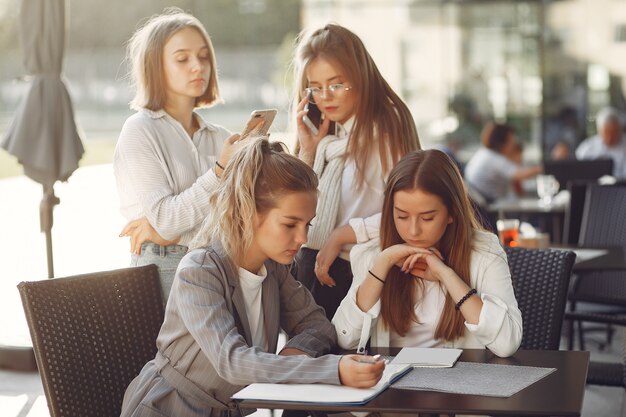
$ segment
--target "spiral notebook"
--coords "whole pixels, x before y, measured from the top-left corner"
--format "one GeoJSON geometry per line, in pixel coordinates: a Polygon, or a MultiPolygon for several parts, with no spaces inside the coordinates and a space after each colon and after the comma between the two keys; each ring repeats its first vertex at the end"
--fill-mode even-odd
{"type": "Polygon", "coordinates": [[[408,364],[397,365],[387,364],[380,381],[373,387],[366,389],[354,388],[341,385],[321,384],[286,384],[254,383],[234,394],[231,398],[235,400],[249,400],[279,402],[291,402],[325,404],[364,404],[381,393],[390,385],[413,368],[408,364]]]}

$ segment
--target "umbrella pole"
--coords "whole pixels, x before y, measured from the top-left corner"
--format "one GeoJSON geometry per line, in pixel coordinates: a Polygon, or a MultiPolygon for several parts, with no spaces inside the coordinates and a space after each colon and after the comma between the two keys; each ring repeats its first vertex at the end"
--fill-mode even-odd
{"type": "Polygon", "coordinates": [[[44,191],[42,200],[40,204],[40,222],[41,232],[45,233],[46,239],[47,264],[48,268],[48,278],[54,278],[52,238],[53,214],[53,209],[55,205],[59,204],[60,200],[55,195],[53,185],[49,186],[45,185],[43,187],[44,191]]]}

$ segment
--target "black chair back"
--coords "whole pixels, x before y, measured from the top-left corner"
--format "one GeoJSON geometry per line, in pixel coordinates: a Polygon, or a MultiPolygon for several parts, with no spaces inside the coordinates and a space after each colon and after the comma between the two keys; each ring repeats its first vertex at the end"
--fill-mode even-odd
{"type": "Polygon", "coordinates": [[[587,188],[579,241],[579,245],[584,247],[603,246],[626,246],[626,185],[590,185],[587,188]]]}
{"type": "Polygon", "coordinates": [[[111,417],[119,415],[124,393],[129,383],[149,360],[153,359],[156,352],[156,340],[164,315],[158,270],[154,264],[143,267],[131,268],[32,282],[23,282],[18,285],[34,348],[35,356],[51,416],[111,417]]]}
{"type": "MultiPolygon", "coordinates": [[[[579,240],[579,246],[586,247],[626,246],[626,185],[588,185],[587,190],[579,240]]],[[[623,270],[606,270],[579,273],[570,291],[569,297],[570,301],[580,301],[626,307],[626,277],[623,270]]],[[[603,321],[602,316],[587,318],[597,322],[603,321]]],[[[567,314],[570,319],[582,319],[573,314],[567,314]]]]}
{"type": "Polygon", "coordinates": [[[521,349],[544,350],[559,350],[562,323],[565,310],[568,287],[575,258],[575,253],[568,251],[541,249],[511,248],[507,246],[506,250],[516,298],[523,317],[523,335],[521,349]]]}
{"type": "Polygon", "coordinates": [[[565,212],[562,243],[569,245],[576,245],[579,243],[580,231],[582,221],[585,202],[587,186],[594,182],[582,180],[577,180],[573,181],[568,181],[566,187],[570,194],[570,202],[565,212]]]}
{"type": "Polygon", "coordinates": [[[565,188],[568,181],[577,180],[595,180],[605,175],[612,175],[613,169],[613,159],[582,160],[544,160],[544,173],[552,175],[559,181],[561,190],[565,188]]]}

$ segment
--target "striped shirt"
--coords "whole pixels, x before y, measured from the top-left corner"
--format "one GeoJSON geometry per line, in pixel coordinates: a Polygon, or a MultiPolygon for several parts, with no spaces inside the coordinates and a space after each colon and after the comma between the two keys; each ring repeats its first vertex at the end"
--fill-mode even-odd
{"type": "Polygon", "coordinates": [[[157,232],[164,238],[170,240],[180,237],[179,244],[188,245],[209,211],[208,195],[217,185],[219,180],[212,169],[226,139],[230,136],[230,132],[220,126],[206,123],[199,114],[194,113],[200,127],[191,138],[180,123],[163,110],[153,111],[143,109],[127,119],[121,131],[114,154],[113,167],[117,185],[122,215],[129,221],[145,216],[157,232]]]}

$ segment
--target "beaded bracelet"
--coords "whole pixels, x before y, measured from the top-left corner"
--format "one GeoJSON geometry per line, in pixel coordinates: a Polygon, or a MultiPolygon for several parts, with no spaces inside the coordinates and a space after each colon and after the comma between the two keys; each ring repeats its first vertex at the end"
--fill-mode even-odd
{"type": "Polygon", "coordinates": [[[385,281],[380,278],[376,275],[370,270],[368,270],[368,273],[383,284],[384,286],[385,282],[385,281]]]}
{"type": "Polygon", "coordinates": [[[455,310],[457,310],[458,311],[463,303],[472,295],[477,293],[477,291],[475,288],[471,288],[468,293],[459,300],[455,305],[455,310]]]}

